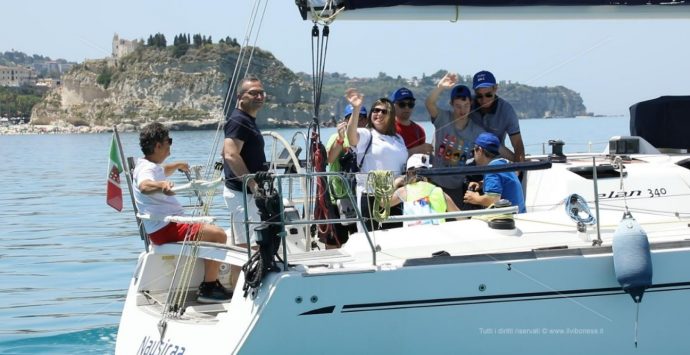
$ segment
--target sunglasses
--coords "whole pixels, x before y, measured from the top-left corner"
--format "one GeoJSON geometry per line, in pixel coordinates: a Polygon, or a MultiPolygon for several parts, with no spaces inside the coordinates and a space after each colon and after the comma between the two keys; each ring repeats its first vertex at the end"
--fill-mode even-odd
{"type": "Polygon", "coordinates": [[[246,93],[253,97],[262,96],[266,96],[266,92],[262,90],[250,90],[252,91],[247,91],[246,93]]]}
{"type": "Polygon", "coordinates": [[[408,108],[412,109],[413,108],[415,107],[415,102],[411,101],[403,101],[396,103],[396,105],[403,109],[408,108]]]}
{"type": "Polygon", "coordinates": [[[387,109],[375,108],[373,110],[372,108],[372,113],[375,114],[376,114],[380,113],[385,115],[388,114],[388,110],[387,109]]]}
{"type": "MultiPolygon", "coordinates": [[[[360,114],[358,115],[359,119],[366,119],[367,117],[368,116],[364,114],[360,114]]],[[[346,115],[348,116],[344,116],[344,120],[349,120],[349,119],[351,116],[351,114],[346,115]]]]}
{"type": "Polygon", "coordinates": [[[168,138],[167,140],[170,146],[171,144],[172,146],[173,140],[172,138],[168,138]]]}
{"type": "Polygon", "coordinates": [[[477,93],[476,95],[476,99],[480,99],[485,98],[489,99],[494,97],[494,94],[492,93],[481,94],[477,93]]]}

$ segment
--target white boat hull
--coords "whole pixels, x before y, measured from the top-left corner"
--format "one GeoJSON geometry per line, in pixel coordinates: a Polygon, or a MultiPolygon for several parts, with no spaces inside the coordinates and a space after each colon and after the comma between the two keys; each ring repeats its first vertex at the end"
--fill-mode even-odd
{"type": "Polygon", "coordinates": [[[665,243],[653,250],[654,284],[644,295],[639,314],[639,345],[635,348],[635,305],[631,297],[623,292],[615,278],[611,253],[602,249],[564,250],[484,256],[419,259],[400,266],[386,265],[346,270],[320,269],[274,273],[269,275],[254,297],[237,294],[224,312],[208,319],[169,320],[162,342],[157,327],[161,317],[135,304],[137,284],[131,286],[119,332],[116,354],[156,354],[155,346],[168,348],[170,353],[201,353],[205,354],[256,353],[407,353],[514,353],[520,349],[534,353],[628,353],[651,354],[688,352],[690,345],[682,342],[690,315],[690,242],[680,248],[665,243]]]}

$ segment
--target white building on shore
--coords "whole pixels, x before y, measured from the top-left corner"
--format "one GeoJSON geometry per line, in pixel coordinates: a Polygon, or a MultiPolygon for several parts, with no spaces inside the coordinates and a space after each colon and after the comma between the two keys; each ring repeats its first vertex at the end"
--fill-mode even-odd
{"type": "Polygon", "coordinates": [[[17,66],[10,67],[4,66],[0,66],[0,86],[18,87],[24,85],[32,84],[35,80],[35,74],[33,69],[17,66]]]}

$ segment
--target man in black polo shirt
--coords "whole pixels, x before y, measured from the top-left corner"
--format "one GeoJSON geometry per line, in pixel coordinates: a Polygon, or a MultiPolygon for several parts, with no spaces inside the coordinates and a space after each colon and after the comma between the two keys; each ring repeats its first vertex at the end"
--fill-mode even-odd
{"type": "MultiPolygon", "coordinates": [[[[264,140],[259,129],[256,124],[256,115],[264,105],[266,94],[260,80],[254,76],[243,79],[237,86],[237,106],[231,113],[224,126],[225,136],[223,150],[225,179],[224,197],[226,204],[230,211],[233,240],[235,245],[242,246],[247,246],[248,241],[246,230],[244,207],[244,199],[242,193],[242,177],[246,174],[252,174],[265,170],[264,140]]],[[[253,222],[260,221],[256,205],[252,198],[248,195],[247,207],[249,220],[253,222]]],[[[258,184],[252,179],[247,182],[247,194],[254,194],[258,184]]],[[[250,224],[249,229],[252,236],[255,225],[250,224]]]]}

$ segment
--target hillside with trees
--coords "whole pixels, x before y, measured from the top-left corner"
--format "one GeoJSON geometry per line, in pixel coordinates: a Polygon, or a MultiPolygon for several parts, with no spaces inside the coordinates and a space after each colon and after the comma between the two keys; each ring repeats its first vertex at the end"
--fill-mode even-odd
{"type": "MultiPolygon", "coordinates": [[[[235,67],[240,49],[238,41],[228,36],[214,44],[211,36],[184,34],[175,35],[171,44],[163,34],[152,35],[130,54],[115,61],[108,59],[79,64],[63,77],[61,87],[50,92],[33,110],[32,123],[47,124],[59,119],[77,126],[109,126],[122,123],[141,124],[154,120],[160,121],[197,123],[222,117],[223,102],[228,90],[228,79],[235,67]]],[[[294,125],[306,124],[312,120],[311,75],[303,73],[295,73],[283,65],[271,52],[256,47],[250,72],[261,78],[268,93],[267,104],[258,117],[258,123],[263,126],[288,123],[294,125]]],[[[440,70],[435,73],[411,78],[395,77],[383,72],[374,78],[351,77],[343,73],[327,73],[324,79],[320,122],[330,122],[341,114],[346,103],[343,94],[348,87],[357,87],[366,95],[365,104],[370,105],[376,98],[387,97],[399,87],[407,87],[414,92],[418,103],[414,110],[414,119],[427,120],[423,101],[446,71],[440,70]]],[[[573,117],[587,113],[579,94],[564,87],[533,87],[518,83],[500,82],[500,95],[512,103],[521,118],[573,117]]],[[[464,75],[461,82],[469,84],[472,77],[464,75]]],[[[438,104],[442,106],[449,104],[444,95],[438,104]]]]}

